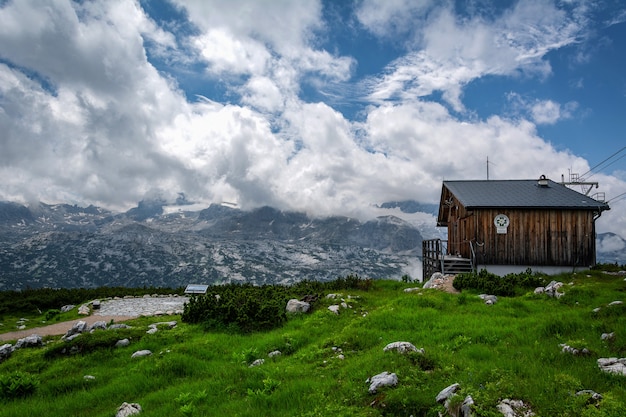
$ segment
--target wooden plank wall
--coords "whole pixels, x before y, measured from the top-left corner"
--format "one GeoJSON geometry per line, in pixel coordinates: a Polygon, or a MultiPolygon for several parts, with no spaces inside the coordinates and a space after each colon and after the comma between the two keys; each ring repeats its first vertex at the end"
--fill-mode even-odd
{"type": "Polygon", "coordinates": [[[557,266],[568,265],[589,266],[595,264],[595,236],[593,212],[589,210],[558,210],[538,209],[534,210],[494,209],[476,210],[468,213],[460,204],[458,209],[449,210],[448,237],[450,253],[459,253],[464,257],[470,257],[471,253],[468,241],[476,242],[477,263],[508,265],[534,265],[557,266]],[[509,216],[510,224],[506,234],[497,234],[497,229],[493,223],[494,217],[500,213],[509,216]]]}

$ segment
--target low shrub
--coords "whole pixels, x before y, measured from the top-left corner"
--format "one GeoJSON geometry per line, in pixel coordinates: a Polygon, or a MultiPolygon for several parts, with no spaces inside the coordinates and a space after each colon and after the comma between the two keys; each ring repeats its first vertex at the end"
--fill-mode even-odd
{"type": "Polygon", "coordinates": [[[256,286],[249,284],[230,284],[209,287],[204,295],[192,297],[185,305],[182,317],[182,322],[201,324],[208,330],[235,331],[247,332],[273,329],[281,325],[287,320],[285,308],[289,299],[306,297],[312,300],[317,300],[324,292],[354,289],[366,291],[372,287],[373,281],[369,279],[363,279],[354,274],[346,277],[326,282],[304,280],[291,286],[272,285],[256,286]]]}
{"type": "Polygon", "coordinates": [[[6,399],[12,399],[25,397],[34,393],[39,384],[38,379],[32,375],[18,371],[7,375],[0,376],[0,397],[6,399]]]}
{"type": "Polygon", "coordinates": [[[513,273],[500,277],[483,269],[479,272],[463,273],[456,276],[453,282],[454,288],[460,291],[464,289],[470,289],[489,294],[501,296],[511,296],[515,295],[517,290],[533,288],[546,285],[546,279],[544,275],[538,273],[534,273],[529,269],[521,273],[513,273]]]}

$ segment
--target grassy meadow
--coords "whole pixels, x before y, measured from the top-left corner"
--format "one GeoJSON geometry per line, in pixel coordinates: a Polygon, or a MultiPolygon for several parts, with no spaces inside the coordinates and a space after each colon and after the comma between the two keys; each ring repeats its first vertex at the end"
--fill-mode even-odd
{"type": "MultiPolygon", "coordinates": [[[[456,382],[462,387],[458,397],[473,396],[476,416],[500,416],[495,407],[502,398],[521,399],[539,416],[623,416],[626,409],[626,377],[602,373],[595,362],[601,357],[626,357],[626,304],[607,306],[615,300],[626,301],[626,277],[595,270],[549,277],[564,282],[564,296],[558,299],[519,290],[516,296],[500,297],[495,305],[486,305],[472,289],[453,294],[431,289],[408,292],[402,291],[417,284],[379,279],[367,290],[340,291],[349,308],[342,308],[337,316],[326,308],[341,301],[320,297],[309,314],[292,315],[278,328],[257,332],[207,330],[207,325],[182,323],[179,316],[130,320],[131,329],[108,330],[80,336],[81,352],[71,355],[62,352],[64,342],[58,337],[49,337],[45,347],[19,349],[0,365],[1,398],[0,416],[66,416],[112,417],[123,402],[140,403],[144,416],[436,416],[445,409],[434,400],[439,391],[456,382]],[[397,373],[398,386],[381,388],[376,394],[369,394],[366,379],[384,371],[397,373]],[[403,340],[425,350],[425,355],[383,352],[385,345],[403,340]],[[162,328],[155,334],[145,334],[150,323],[178,319],[178,326],[170,330],[162,328]],[[560,344],[589,349],[590,355],[576,356],[561,352],[560,344]],[[599,403],[575,392],[588,388],[604,396],[599,403]],[[23,385],[27,393],[10,395],[7,381],[23,385]],[[109,342],[124,338],[132,340],[129,347],[113,348],[109,342]],[[151,349],[151,356],[130,359],[134,351],[151,349]],[[615,333],[613,340],[601,341],[602,333],[615,333]],[[255,359],[265,359],[262,365],[249,367],[255,359]],[[283,354],[270,358],[267,354],[278,349],[283,354]]],[[[1,331],[9,331],[17,318],[3,314],[1,331]]],[[[35,323],[43,317],[34,315],[28,323],[35,323]]]]}

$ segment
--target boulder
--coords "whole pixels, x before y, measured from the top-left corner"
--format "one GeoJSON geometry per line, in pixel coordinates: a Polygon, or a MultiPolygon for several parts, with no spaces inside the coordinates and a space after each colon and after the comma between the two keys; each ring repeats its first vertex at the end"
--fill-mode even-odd
{"type": "Polygon", "coordinates": [[[497,406],[498,411],[502,413],[504,417],[531,417],[535,415],[530,409],[522,400],[517,400],[503,399],[497,406]]]}
{"type": "Polygon", "coordinates": [[[388,351],[394,350],[399,353],[403,354],[411,352],[416,352],[424,354],[424,349],[417,349],[414,345],[409,342],[403,342],[399,341],[397,342],[390,343],[384,347],[383,351],[387,352],[388,351]]]}
{"type": "Polygon", "coordinates": [[[142,409],[140,405],[136,403],[128,403],[124,402],[118,409],[116,414],[115,417],[127,417],[135,415],[141,413],[142,409]]]}
{"type": "Polygon", "coordinates": [[[93,300],[91,303],[93,310],[99,310],[101,306],[101,304],[100,300],[93,300]]]}
{"type": "Polygon", "coordinates": [[[586,348],[582,348],[580,349],[572,347],[566,344],[559,344],[559,345],[562,349],[562,353],[569,353],[576,356],[585,355],[589,355],[591,352],[586,348]]]}
{"type": "Polygon", "coordinates": [[[298,300],[299,299],[290,299],[287,304],[286,309],[287,313],[304,313],[308,312],[310,308],[310,304],[306,302],[298,300]]]}
{"type": "Polygon", "coordinates": [[[75,305],[65,305],[60,308],[61,312],[65,313],[70,311],[76,307],[75,305]]]}
{"type": "Polygon", "coordinates": [[[130,345],[130,343],[129,339],[125,338],[126,339],[121,339],[116,342],[115,347],[125,347],[130,345]]]}
{"type": "Polygon", "coordinates": [[[609,333],[603,333],[601,336],[601,340],[606,341],[610,341],[614,339],[615,337],[615,333],[613,332],[609,333]]]}
{"type": "Polygon", "coordinates": [[[626,358],[598,358],[597,362],[600,369],[605,372],[610,373],[626,376],[626,358]]]}
{"type": "Polygon", "coordinates": [[[283,354],[278,350],[276,350],[269,353],[268,352],[268,357],[272,358],[275,357],[280,356],[283,354]]]}
{"type": "Polygon", "coordinates": [[[107,323],[104,321],[95,321],[89,328],[89,332],[93,332],[93,331],[98,329],[102,330],[106,330],[107,328],[107,323]]]}
{"type": "Polygon", "coordinates": [[[256,360],[252,362],[249,366],[250,367],[256,367],[264,364],[264,359],[256,359],[256,360]]]}
{"type": "Polygon", "coordinates": [[[43,345],[42,337],[40,335],[34,334],[21,339],[20,339],[16,342],[15,349],[25,348],[30,347],[39,347],[43,345]]]}
{"type": "Polygon", "coordinates": [[[1,346],[0,347],[0,363],[9,358],[14,350],[14,347],[10,344],[5,344],[1,346]]]}
{"type": "Polygon", "coordinates": [[[149,350],[141,350],[134,352],[131,356],[131,358],[134,358],[148,356],[152,355],[152,352],[149,350]]]}
{"type": "Polygon", "coordinates": [[[423,288],[434,288],[436,285],[445,280],[445,275],[439,272],[434,272],[431,276],[429,280],[425,283],[424,282],[423,288]]]}
{"type": "Polygon", "coordinates": [[[480,294],[479,297],[484,301],[486,305],[491,305],[495,304],[498,300],[497,296],[493,295],[484,294],[480,294]]]}
{"type": "Polygon", "coordinates": [[[67,341],[70,337],[74,335],[83,333],[87,331],[88,330],[87,323],[84,321],[78,321],[68,330],[64,336],[62,336],[62,340],[67,341]]]}
{"type": "Polygon", "coordinates": [[[340,306],[335,304],[328,307],[328,310],[337,315],[339,314],[340,306]]]}
{"type": "Polygon", "coordinates": [[[583,395],[588,396],[590,397],[588,398],[594,402],[598,402],[602,400],[603,396],[600,394],[592,390],[588,389],[584,390],[583,390],[576,392],[577,397],[578,396],[582,396],[583,395]]]}
{"type": "Polygon", "coordinates": [[[377,393],[378,389],[382,387],[391,386],[396,386],[398,382],[398,376],[394,373],[390,373],[386,371],[371,377],[365,381],[370,384],[369,390],[368,390],[371,395],[377,393]]]}
{"type": "Polygon", "coordinates": [[[548,295],[552,297],[559,298],[564,294],[557,291],[564,285],[562,282],[555,281],[553,280],[546,286],[544,292],[548,295]]]}
{"type": "Polygon", "coordinates": [[[440,391],[436,397],[436,401],[439,403],[443,403],[455,394],[458,389],[460,388],[460,384],[456,383],[455,383],[440,391]]]}
{"type": "Polygon", "coordinates": [[[79,307],[78,312],[79,315],[89,315],[90,313],[90,309],[88,305],[84,304],[79,307]]]}

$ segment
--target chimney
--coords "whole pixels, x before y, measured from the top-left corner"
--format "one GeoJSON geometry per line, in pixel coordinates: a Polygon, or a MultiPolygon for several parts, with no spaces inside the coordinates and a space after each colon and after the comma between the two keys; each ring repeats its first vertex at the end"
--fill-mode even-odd
{"type": "Polygon", "coordinates": [[[540,187],[548,187],[548,180],[545,175],[541,175],[538,180],[536,184],[540,187]]]}

